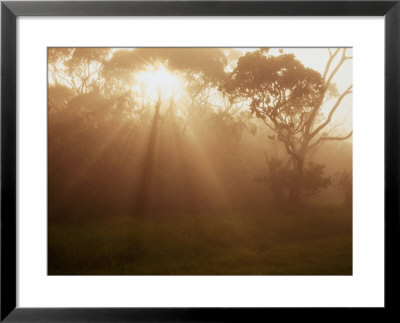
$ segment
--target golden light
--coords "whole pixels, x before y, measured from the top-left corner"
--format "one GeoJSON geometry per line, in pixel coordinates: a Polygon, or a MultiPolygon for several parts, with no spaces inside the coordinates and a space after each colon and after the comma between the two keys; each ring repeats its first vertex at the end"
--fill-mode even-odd
{"type": "Polygon", "coordinates": [[[154,100],[158,99],[158,97],[160,94],[163,101],[167,100],[172,98],[177,99],[182,95],[183,90],[182,79],[174,73],[170,72],[165,66],[161,65],[155,67],[151,66],[146,70],[135,74],[134,76],[136,83],[132,90],[135,92],[140,92],[151,99],[154,100]]]}

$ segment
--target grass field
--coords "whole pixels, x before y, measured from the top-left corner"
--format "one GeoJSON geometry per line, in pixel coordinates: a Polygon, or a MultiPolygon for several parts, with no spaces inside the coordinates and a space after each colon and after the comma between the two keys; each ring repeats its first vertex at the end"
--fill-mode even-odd
{"type": "Polygon", "coordinates": [[[74,219],[50,222],[48,230],[48,275],[55,275],[352,275],[352,219],[351,212],[334,206],[311,207],[301,211],[278,211],[273,209],[267,214],[250,213],[181,215],[160,215],[155,218],[139,219],[129,216],[102,216],[95,220],[74,219]]]}

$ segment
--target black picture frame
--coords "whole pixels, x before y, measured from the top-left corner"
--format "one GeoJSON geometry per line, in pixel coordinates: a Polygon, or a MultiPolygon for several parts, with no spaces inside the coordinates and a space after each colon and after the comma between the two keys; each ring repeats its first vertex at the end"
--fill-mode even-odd
{"type": "Polygon", "coordinates": [[[1,321],[10,322],[118,322],[143,321],[147,322],[176,321],[232,321],[249,322],[267,319],[267,315],[304,315],[307,319],[329,317],[338,319],[350,311],[357,311],[357,315],[367,316],[371,318],[382,319],[382,315],[393,314],[399,305],[399,279],[400,267],[398,263],[400,240],[399,204],[397,200],[399,196],[399,168],[400,72],[400,0],[394,1],[146,1],[35,2],[7,1],[1,3],[1,249],[1,321]],[[17,291],[16,278],[16,184],[16,133],[16,43],[17,39],[16,20],[18,16],[384,16],[385,22],[385,307],[372,309],[274,308],[112,308],[16,308],[17,291]]]}

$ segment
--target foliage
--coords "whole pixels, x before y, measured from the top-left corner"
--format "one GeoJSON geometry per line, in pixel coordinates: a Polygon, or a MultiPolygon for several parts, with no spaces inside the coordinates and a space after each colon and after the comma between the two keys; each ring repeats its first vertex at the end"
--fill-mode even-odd
{"type": "MultiPolygon", "coordinates": [[[[352,91],[340,94],[330,75],[321,74],[306,67],[292,55],[280,51],[277,56],[269,55],[271,51],[268,47],[244,55],[242,51],[223,48],[147,48],[125,49],[89,48],[48,48],[48,209],[49,227],[48,252],[49,274],[351,274],[351,211],[340,206],[298,205],[295,200],[318,194],[332,182],[324,173],[326,164],[330,174],[351,165],[351,143],[340,150],[331,143],[312,162],[311,158],[323,141],[340,140],[325,129],[342,98],[352,91]],[[328,116],[321,112],[321,102],[328,99],[337,100],[328,116]],[[264,174],[258,179],[270,187],[271,193],[252,180],[255,174],[264,174]],[[179,87],[179,93],[166,89],[174,80],[179,87]],[[262,155],[264,150],[267,157],[268,173],[262,155]],[[281,208],[270,202],[273,196],[280,204],[281,208]]],[[[347,196],[351,190],[351,174],[343,173],[334,178],[334,185],[347,196]]],[[[319,197],[318,203],[333,202],[332,196],[319,197]]],[[[329,57],[339,55],[336,49],[329,57]]]]}
{"type": "Polygon", "coordinates": [[[265,56],[262,51],[255,51],[240,58],[236,67],[229,77],[229,81],[225,85],[224,90],[234,96],[250,100],[250,109],[256,116],[262,119],[268,118],[273,124],[279,135],[287,137],[286,133],[295,134],[305,130],[305,126],[307,118],[313,108],[321,103],[321,98],[323,91],[323,82],[320,74],[312,69],[306,68],[291,54],[287,54],[278,56],[265,56]]]}
{"type": "MultiPolygon", "coordinates": [[[[323,174],[323,165],[311,164],[305,159],[300,148],[306,126],[325,91],[323,77],[318,73],[305,67],[292,55],[268,56],[269,48],[242,55],[239,51],[211,48],[145,48],[112,50],[101,48],[50,48],[48,53],[50,82],[48,90],[49,133],[49,205],[52,214],[60,214],[71,209],[116,209],[130,213],[137,212],[137,200],[147,199],[143,208],[154,214],[163,210],[180,210],[231,209],[237,207],[264,208],[265,192],[250,180],[263,168],[262,151],[267,150],[274,160],[278,160],[266,138],[288,143],[291,158],[283,163],[270,161],[269,184],[277,199],[290,199],[296,189],[299,197],[315,195],[330,183],[323,174]],[[144,100],[144,94],[133,90],[137,73],[160,64],[182,80],[182,93],[180,99],[155,97],[144,100]],[[234,68],[231,74],[224,72],[230,67],[234,68]],[[276,127],[277,132],[271,133],[270,127],[276,127]]],[[[325,93],[337,95],[337,88],[331,82],[325,93]]]]}
{"type": "MultiPolygon", "coordinates": [[[[298,177],[294,170],[284,165],[280,159],[272,158],[267,160],[268,168],[268,174],[263,177],[257,177],[256,181],[263,181],[267,182],[274,196],[275,200],[278,204],[287,203],[290,196],[291,187],[298,177]]],[[[324,165],[312,162],[308,162],[304,168],[302,198],[314,196],[327,187],[332,183],[330,177],[324,177],[324,165]]]]}
{"type": "Polygon", "coordinates": [[[280,142],[284,145],[288,158],[285,168],[290,167],[291,174],[290,179],[284,177],[280,180],[286,184],[290,191],[289,197],[293,203],[301,200],[302,192],[310,190],[310,181],[314,182],[313,187],[326,187],[328,182],[315,182],[317,178],[322,179],[322,175],[315,177],[314,173],[322,173],[322,168],[314,168],[310,174],[305,168],[307,154],[320,145],[322,141],[333,140],[344,140],[350,137],[352,133],[343,137],[332,137],[322,130],[329,124],[333,115],[344,96],[351,93],[351,86],[340,96],[328,115],[327,119],[320,122],[321,108],[324,100],[338,95],[337,87],[332,82],[332,78],[343,63],[348,58],[343,50],[342,59],[328,77],[327,74],[334,58],[340,50],[336,50],[333,55],[329,50],[330,58],[323,76],[319,73],[306,67],[291,54],[283,54],[276,56],[268,55],[268,50],[259,49],[239,58],[237,65],[223,85],[222,90],[229,95],[235,98],[244,100],[249,103],[250,111],[266,125],[272,132],[269,138],[280,142]],[[317,135],[321,136],[315,141],[317,135]]]}
{"type": "Polygon", "coordinates": [[[343,170],[345,171],[340,172],[335,175],[334,181],[334,185],[336,189],[340,191],[343,195],[345,205],[350,208],[352,207],[353,191],[353,183],[352,172],[347,170],[343,170]]]}

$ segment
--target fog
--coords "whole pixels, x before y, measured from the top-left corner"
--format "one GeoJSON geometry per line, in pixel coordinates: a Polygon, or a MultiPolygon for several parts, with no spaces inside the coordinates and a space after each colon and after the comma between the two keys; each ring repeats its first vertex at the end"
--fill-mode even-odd
{"type": "MultiPolygon", "coordinates": [[[[89,270],[76,263],[66,263],[70,241],[63,234],[77,235],[83,227],[92,228],[101,223],[118,231],[131,226],[135,230],[147,225],[151,241],[158,229],[166,231],[165,220],[169,223],[170,240],[181,234],[179,230],[194,232],[194,226],[215,221],[231,221],[222,231],[230,230],[228,226],[256,219],[257,226],[268,226],[291,214],[303,213],[286,224],[280,223],[278,231],[291,228],[304,216],[308,219],[300,222],[310,224],[309,215],[319,220],[309,238],[338,227],[337,220],[346,226],[338,232],[351,242],[352,174],[352,50],[342,48],[251,48],[48,48],[48,199],[49,221],[49,272],[56,274],[198,274],[224,274],[227,269],[206,269],[197,271],[184,266],[157,261],[157,266],[166,269],[158,271],[147,264],[127,270],[121,269],[134,258],[130,253],[137,248],[133,243],[125,260],[119,259],[115,268],[106,267],[99,271],[99,259],[89,270]],[[189,219],[195,224],[189,228],[181,223],[189,219]],[[330,222],[325,226],[319,223],[325,217],[330,222]]],[[[96,247],[81,241],[83,250],[105,245],[105,238],[98,238],[99,229],[89,230],[86,236],[96,237],[96,247]]],[[[347,242],[345,267],[327,273],[351,273],[351,248],[347,242]]],[[[127,235],[138,242],[140,234],[135,231],[127,235]]],[[[205,231],[213,239],[219,235],[209,228],[205,231]]],[[[308,272],[303,268],[292,273],[325,272],[312,269],[308,272]]],[[[237,269],[239,274],[256,273],[249,269],[237,269]]],[[[204,250],[205,240],[194,238],[204,250]]],[[[270,267],[260,273],[275,273],[270,267]]],[[[172,253],[180,254],[176,246],[172,253]]],[[[120,234],[112,239],[122,239],[120,234]]]]}

